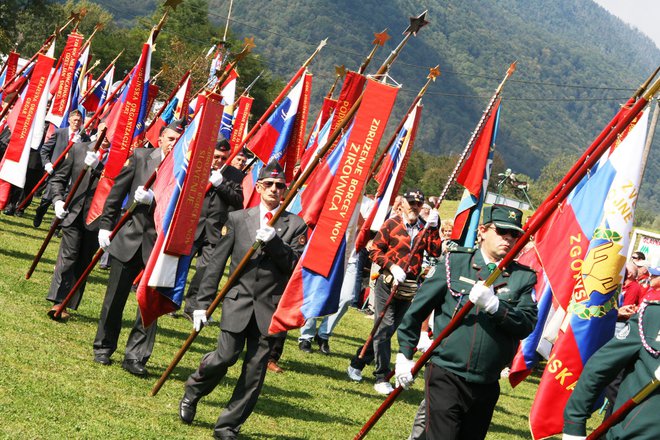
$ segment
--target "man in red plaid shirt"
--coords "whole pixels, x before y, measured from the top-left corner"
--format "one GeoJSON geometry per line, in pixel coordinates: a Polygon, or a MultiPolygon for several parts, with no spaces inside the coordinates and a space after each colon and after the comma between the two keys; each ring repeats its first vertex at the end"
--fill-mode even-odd
{"type": "Polygon", "coordinates": [[[418,214],[424,202],[424,194],[419,190],[409,190],[404,195],[405,200],[399,214],[385,221],[374,239],[370,255],[371,260],[381,267],[380,274],[376,282],[375,293],[375,313],[379,317],[391,292],[393,281],[398,284],[397,292],[385,313],[382,321],[373,338],[373,343],[368,347],[363,359],[358,358],[362,348],[360,346],[347,371],[350,380],[358,381],[362,380],[362,369],[375,358],[375,367],[374,374],[376,381],[374,388],[379,394],[388,395],[393,389],[387,378],[390,372],[391,339],[409,306],[421,280],[420,275],[423,256],[425,251],[431,256],[438,257],[441,252],[441,238],[439,234],[439,218],[437,210],[431,210],[426,221],[429,230],[423,236],[419,233],[424,229],[425,224],[418,214]],[[415,253],[411,255],[412,249],[420,239],[423,241],[415,253]],[[404,269],[409,260],[408,269],[404,269]]]}

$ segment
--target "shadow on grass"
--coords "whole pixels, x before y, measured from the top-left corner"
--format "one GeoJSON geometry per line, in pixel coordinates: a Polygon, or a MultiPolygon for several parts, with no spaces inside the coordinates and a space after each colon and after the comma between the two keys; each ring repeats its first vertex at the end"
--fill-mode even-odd
{"type": "MultiPolygon", "coordinates": [[[[25,268],[26,272],[35,255],[35,253],[39,249],[35,248],[34,252],[23,252],[16,250],[12,250],[4,248],[0,248],[0,255],[4,255],[8,257],[23,260],[29,262],[25,268]]],[[[55,260],[48,258],[41,257],[38,268],[46,264],[55,266],[55,260]]],[[[48,271],[52,273],[52,270],[48,271]]]]}

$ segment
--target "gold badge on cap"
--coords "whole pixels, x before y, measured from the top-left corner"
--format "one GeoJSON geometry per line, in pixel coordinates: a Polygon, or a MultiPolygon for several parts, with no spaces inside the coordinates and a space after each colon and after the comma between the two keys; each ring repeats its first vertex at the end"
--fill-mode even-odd
{"type": "Polygon", "coordinates": [[[513,219],[517,219],[515,218],[517,217],[515,212],[513,211],[509,211],[509,218],[513,219]]]}

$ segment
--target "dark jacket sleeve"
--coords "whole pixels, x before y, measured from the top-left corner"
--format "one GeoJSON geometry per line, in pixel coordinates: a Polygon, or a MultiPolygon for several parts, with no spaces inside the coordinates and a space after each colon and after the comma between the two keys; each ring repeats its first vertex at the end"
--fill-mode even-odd
{"type": "Polygon", "coordinates": [[[307,234],[307,226],[301,218],[295,215],[290,214],[290,222],[293,229],[292,239],[286,243],[277,235],[263,247],[264,252],[270,256],[277,266],[280,271],[286,274],[292,273],[305,247],[307,234]]]}
{"type": "Polygon", "coordinates": [[[536,282],[536,276],[534,272],[530,270],[523,269],[521,272],[522,284],[520,289],[515,289],[520,293],[516,301],[509,301],[505,298],[501,298],[499,303],[498,310],[490,316],[496,320],[498,327],[516,339],[520,340],[526,338],[533,330],[537,321],[538,308],[532,297],[532,293],[536,282]]]}
{"type": "Polygon", "coordinates": [[[103,212],[99,224],[100,229],[112,230],[116,223],[121,212],[122,203],[130,191],[133,179],[135,175],[136,167],[136,160],[135,155],[132,155],[117,176],[104,205],[103,212]]]}
{"type": "Polygon", "coordinates": [[[67,188],[72,177],[72,173],[74,161],[74,156],[75,152],[73,147],[67,154],[61,164],[54,172],[50,179],[50,183],[52,192],[52,198],[53,204],[58,201],[65,199],[67,194],[67,188]]]}
{"type": "Polygon", "coordinates": [[[235,221],[233,215],[229,217],[223,228],[223,232],[215,248],[201,280],[197,296],[197,302],[200,307],[206,309],[214,299],[216,295],[220,281],[224,274],[226,265],[234,246],[235,236],[235,221]]]}
{"type": "Polygon", "coordinates": [[[39,150],[39,152],[43,165],[44,165],[53,161],[51,159],[53,152],[57,139],[58,135],[58,129],[52,134],[50,138],[44,142],[39,150]]]}

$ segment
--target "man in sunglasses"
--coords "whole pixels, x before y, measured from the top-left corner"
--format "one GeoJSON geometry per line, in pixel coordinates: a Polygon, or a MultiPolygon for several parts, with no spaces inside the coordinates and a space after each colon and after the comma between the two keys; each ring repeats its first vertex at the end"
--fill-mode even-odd
{"type": "Polygon", "coordinates": [[[474,302],[474,307],[456,330],[445,339],[434,351],[425,373],[427,406],[426,434],[428,439],[480,439],[486,436],[499,394],[500,371],[512,361],[520,340],[531,333],[537,320],[537,307],[532,293],[537,279],[534,271],[515,262],[504,268],[491,287],[484,286],[483,282],[496,267],[498,262],[509,252],[522,233],[522,211],[502,205],[494,205],[484,209],[483,224],[477,228],[481,241],[480,248],[460,248],[451,250],[429,274],[417,293],[398,330],[400,351],[397,355],[395,374],[399,383],[406,389],[412,384],[413,353],[418,342],[422,322],[433,310],[434,314],[435,331],[441,332],[460,308],[468,301],[474,302]]]}
{"type": "MultiPolygon", "coordinates": [[[[198,368],[185,383],[184,395],[179,404],[179,416],[184,423],[190,424],[194,419],[198,401],[213,390],[226,374],[228,368],[236,363],[247,344],[242,370],[231,398],[215,424],[214,437],[222,439],[235,439],[241,427],[253,410],[262,388],[267,368],[268,357],[275,340],[268,332],[269,325],[285,287],[306,244],[307,226],[299,216],[283,212],[272,227],[268,224],[278,210],[286,188],[284,171],[276,161],[272,161],[260,171],[256,186],[261,199],[260,206],[229,213],[227,221],[221,230],[221,236],[200,285],[198,299],[203,304],[207,298],[214,298],[228,260],[231,256],[230,273],[233,273],[257,240],[262,244],[246,264],[239,278],[224,298],[220,325],[221,329],[216,350],[204,355],[198,368]]],[[[205,313],[195,310],[194,315],[195,324],[201,327],[206,321],[205,313]]]]}
{"type": "Polygon", "coordinates": [[[421,233],[425,225],[419,214],[425,199],[421,190],[409,190],[404,195],[400,214],[385,221],[374,238],[370,256],[371,260],[382,268],[380,274],[376,281],[375,294],[375,312],[377,317],[385,310],[384,318],[373,336],[373,342],[367,349],[364,356],[360,358],[362,346],[360,346],[347,369],[348,377],[354,381],[361,381],[363,368],[374,360],[375,391],[386,396],[394,390],[388,380],[391,356],[391,339],[417,291],[424,251],[435,258],[441,254],[441,239],[439,233],[439,217],[436,210],[431,210],[426,218],[427,232],[422,237],[421,233]],[[390,294],[394,281],[398,285],[396,294],[388,308],[383,309],[390,294]],[[413,255],[412,250],[420,240],[424,240],[413,255]]]}

